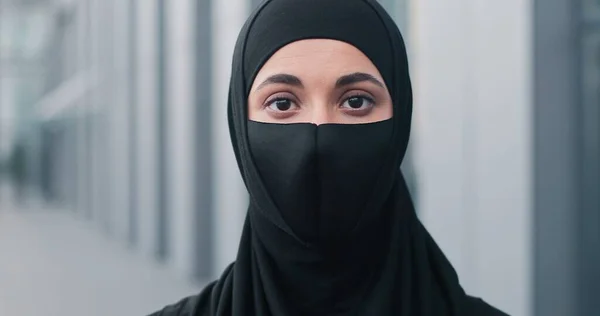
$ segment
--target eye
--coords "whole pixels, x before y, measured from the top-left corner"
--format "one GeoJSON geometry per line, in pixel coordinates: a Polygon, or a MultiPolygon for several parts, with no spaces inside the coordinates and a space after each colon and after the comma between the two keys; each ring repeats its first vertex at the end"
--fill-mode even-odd
{"type": "Polygon", "coordinates": [[[372,108],[375,104],[374,100],[372,98],[365,95],[353,95],[355,96],[348,97],[343,103],[341,107],[351,111],[355,111],[366,110],[372,108]]]}
{"type": "Polygon", "coordinates": [[[293,101],[288,98],[282,97],[278,97],[271,100],[267,101],[266,106],[269,110],[277,112],[288,112],[286,111],[294,110],[297,106],[293,101]]]}

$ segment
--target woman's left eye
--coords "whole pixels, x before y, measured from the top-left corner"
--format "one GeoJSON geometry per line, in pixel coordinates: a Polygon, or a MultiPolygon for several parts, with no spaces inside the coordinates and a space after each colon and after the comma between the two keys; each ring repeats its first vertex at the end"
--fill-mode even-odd
{"type": "Polygon", "coordinates": [[[371,98],[364,96],[354,96],[346,99],[342,105],[343,108],[346,108],[352,110],[360,110],[374,106],[374,102],[371,98]]]}

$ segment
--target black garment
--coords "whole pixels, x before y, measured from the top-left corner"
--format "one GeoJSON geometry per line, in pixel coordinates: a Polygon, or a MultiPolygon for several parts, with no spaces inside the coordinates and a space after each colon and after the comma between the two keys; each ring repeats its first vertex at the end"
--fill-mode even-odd
{"type": "Polygon", "coordinates": [[[396,25],[375,0],[267,0],[252,15],[243,27],[235,48],[228,106],[230,132],[239,167],[251,198],[236,261],[226,269],[221,278],[207,286],[202,293],[167,307],[153,315],[233,315],[237,316],[338,315],[388,315],[415,316],[472,315],[485,316],[506,315],[481,301],[466,295],[453,268],[416,216],[405,182],[399,170],[408,143],[412,108],[412,94],[405,46],[396,25]],[[368,124],[270,124],[248,121],[247,98],[255,76],[267,60],[279,49],[289,43],[308,38],[336,39],[351,44],[363,52],[379,70],[390,92],[394,105],[393,119],[368,124]]]}

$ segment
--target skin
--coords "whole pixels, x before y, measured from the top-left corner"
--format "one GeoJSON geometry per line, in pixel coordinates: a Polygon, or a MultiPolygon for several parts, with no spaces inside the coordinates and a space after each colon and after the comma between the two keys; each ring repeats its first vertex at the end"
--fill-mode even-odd
{"type": "Polygon", "coordinates": [[[278,50],[265,64],[256,76],[248,98],[248,114],[250,120],[267,123],[312,123],[317,125],[330,123],[343,124],[356,124],[378,122],[392,117],[393,109],[391,97],[381,75],[373,63],[362,52],[352,45],[340,41],[325,39],[308,39],[291,43],[278,50]]]}

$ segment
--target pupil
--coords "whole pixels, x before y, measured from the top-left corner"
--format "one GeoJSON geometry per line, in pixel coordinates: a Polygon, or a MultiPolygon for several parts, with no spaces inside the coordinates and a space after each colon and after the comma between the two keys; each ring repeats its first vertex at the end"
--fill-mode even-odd
{"type": "Polygon", "coordinates": [[[354,97],[356,98],[350,98],[348,101],[348,103],[350,107],[355,109],[359,108],[363,105],[363,101],[362,98],[354,97]]]}
{"type": "Polygon", "coordinates": [[[285,111],[289,110],[291,106],[291,102],[288,100],[279,100],[274,103],[279,111],[285,111]]]}

